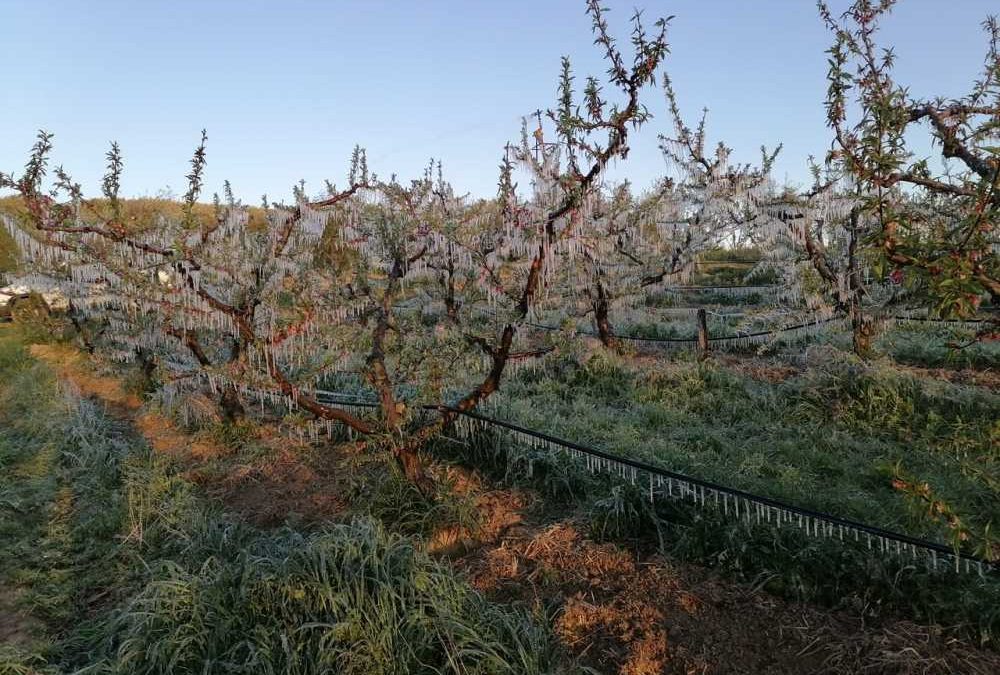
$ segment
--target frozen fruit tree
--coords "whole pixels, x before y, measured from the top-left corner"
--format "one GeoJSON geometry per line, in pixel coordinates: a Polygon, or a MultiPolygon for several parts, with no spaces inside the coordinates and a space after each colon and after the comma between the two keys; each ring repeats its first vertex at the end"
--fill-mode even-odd
{"type": "Polygon", "coordinates": [[[857,185],[859,211],[874,224],[869,242],[879,251],[878,275],[888,275],[923,293],[929,306],[942,315],[967,316],[975,311],[984,296],[996,303],[1000,297],[1000,261],[997,256],[997,224],[1000,212],[1000,28],[995,18],[988,18],[983,25],[988,39],[982,76],[972,83],[970,93],[958,99],[918,98],[894,78],[895,53],[878,45],[878,27],[896,3],[892,0],[857,0],[840,16],[835,16],[825,3],[820,3],[820,14],[835,37],[829,52],[827,119],[835,140],[828,160],[857,185]],[[928,137],[939,157],[918,157],[911,144],[917,133],[928,137]]]}
{"type": "Polygon", "coordinates": [[[314,260],[327,218],[319,211],[351,198],[374,177],[369,178],[363,152],[355,151],[348,189],[311,204],[298,192],[295,207],[275,205],[252,218],[250,210],[235,201],[227,184],[225,204],[216,199],[215,217],[208,223],[195,218],[193,208],[201,192],[205,157],[205,137],[193,156],[183,217],[125,226],[118,194],[123,161],[116,145],[108,154],[108,171],[103,182],[103,200],[87,200],[65,170],[56,169],[54,188],[44,194],[41,189],[51,147],[50,135],[41,133],[24,172],[19,178],[3,177],[4,185],[19,191],[31,216],[25,221],[5,220],[35,272],[57,280],[71,299],[73,317],[98,325],[95,348],[109,361],[140,361],[150,374],[155,369],[163,387],[160,395],[170,402],[178,399],[186,413],[215,414],[204,404],[206,391],[215,396],[223,414],[230,418],[242,415],[248,400],[281,397],[328,419],[339,419],[342,413],[296,395],[321,377],[332,364],[313,360],[307,340],[323,341],[315,331],[331,329],[358,309],[335,293],[314,260]]]}
{"type": "MultiPolygon", "coordinates": [[[[741,165],[730,162],[732,150],[720,142],[712,151],[706,148],[707,137],[704,115],[694,130],[684,124],[670,80],[665,74],[663,84],[674,128],[670,136],[660,135],[661,149],[672,170],[671,174],[657,180],[645,194],[633,196],[627,183],[609,189],[598,195],[583,228],[584,256],[574,271],[584,314],[592,314],[599,337],[606,346],[614,343],[614,332],[611,316],[611,309],[638,304],[650,293],[689,278],[699,254],[722,243],[748,227],[751,212],[767,186],[769,172],[777,151],[770,153],[763,150],[760,166],[741,165]]],[[[558,118],[563,124],[580,125],[580,118],[565,114],[558,118]]],[[[564,91],[568,90],[568,78],[564,76],[564,91]]]]}
{"type": "Polygon", "coordinates": [[[587,3],[596,42],[608,63],[607,98],[596,78],[588,79],[587,117],[567,126],[555,118],[559,145],[545,145],[541,124],[532,138],[524,125],[520,142],[508,147],[502,161],[498,199],[487,202],[457,196],[437,169],[406,185],[369,174],[363,151],[356,150],[345,190],[328,186],[329,195],[309,200],[303,185],[294,190],[294,202],[250,209],[234,199],[228,186],[208,223],[195,216],[206,158],[204,137],[193,157],[182,218],[125,225],[118,195],[123,162],[116,146],[112,146],[101,199],[88,200],[66,172],[57,168],[51,191],[44,186],[52,142],[42,133],[21,176],[0,176],[0,187],[18,191],[28,208],[27,219],[4,219],[34,270],[64,283],[77,315],[101,327],[93,349],[110,360],[140,360],[162,384],[158,396],[187,410],[236,417],[260,408],[271,415],[280,410],[314,434],[337,423],[354,431],[368,448],[391,451],[408,477],[424,489],[429,485],[418,452],[460,412],[474,409],[496,392],[512,366],[552,352],[551,337],[537,337],[525,326],[533,316],[564,301],[565,269],[580,257],[582,232],[610,162],[627,157],[629,134],[648,119],[640,93],[655,81],[667,49],[665,20],[656,21],[656,33],[647,34],[638,14],[633,17],[632,58],[626,59],[608,29],[604,11],[595,0],[587,3]],[[373,416],[328,401],[316,393],[321,385],[353,374],[378,401],[373,416]],[[526,197],[517,193],[514,177],[518,171],[527,173],[532,188],[526,197]]]}
{"type": "Polygon", "coordinates": [[[872,276],[872,253],[865,243],[871,235],[872,222],[858,205],[857,189],[851,189],[851,181],[830,175],[814,164],[814,182],[810,189],[801,192],[786,188],[760,203],[755,225],[761,241],[766,244],[762,260],[751,274],[765,269],[776,272],[783,285],[783,300],[788,307],[802,307],[819,320],[841,315],[849,319],[852,331],[854,352],[864,357],[870,353],[879,311],[896,297],[893,287],[881,283],[872,276]]]}
{"type": "MultiPolygon", "coordinates": [[[[1000,65],[997,23],[991,19],[983,23],[990,38],[984,74],[967,97],[955,101],[915,99],[891,77],[895,57],[891,49],[881,50],[876,41],[879,22],[896,4],[892,1],[857,0],[841,17],[835,17],[823,2],[819,13],[835,36],[829,52],[827,121],[834,134],[833,147],[823,166],[813,166],[814,184],[806,191],[785,190],[760,204],[758,231],[768,250],[761,268],[775,269],[786,282],[788,300],[802,299],[810,309],[826,315],[841,314],[850,318],[855,353],[869,355],[882,310],[896,302],[922,302],[941,314],[963,316],[974,313],[983,297],[998,298],[995,222],[1000,204],[1000,156],[993,145],[997,142],[1000,116],[1000,65]],[[943,159],[952,163],[935,173],[928,158],[915,159],[906,133],[926,122],[943,159]],[[858,119],[848,119],[856,109],[858,119]]],[[[983,336],[996,332],[988,326],[983,336]]]]}

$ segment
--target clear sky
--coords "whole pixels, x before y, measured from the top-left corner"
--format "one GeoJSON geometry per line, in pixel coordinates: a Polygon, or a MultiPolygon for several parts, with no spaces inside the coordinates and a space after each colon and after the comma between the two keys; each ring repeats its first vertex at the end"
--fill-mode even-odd
{"type": "MultiPolygon", "coordinates": [[[[357,142],[368,149],[370,167],[384,175],[417,176],[430,156],[443,160],[447,175],[458,190],[491,197],[503,144],[518,137],[521,115],[553,105],[560,55],[570,55],[580,77],[605,70],[591,38],[583,0],[216,1],[0,0],[0,169],[19,170],[38,128],[56,133],[54,157],[92,192],[98,188],[108,141],[119,140],[126,157],[125,194],[154,194],[167,187],[182,194],[187,162],[203,127],[209,131],[207,190],[218,190],[227,177],[240,197],[255,203],[263,192],[282,199],[301,177],[316,192],[326,177],[342,184],[351,147],[357,142]]],[[[669,34],[671,51],[666,64],[688,116],[708,106],[710,131],[736,148],[738,158],[752,159],[761,144],[785,143],[775,177],[804,182],[807,155],[822,155],[830,140],[824,125],[825,55],[830,39],[811,0],[607,0],[611,25],[624,39],[633,6],[643,9],[650,22],[657,16],[675,15],[669,34]]],[[[980,71],[986,43],[979,24],[990,11],[1000,11],[995,0],[903,0],[885,25],[884,38],[896,46],[899,78],[918,96],[962,94],[980,71]]],[[[631,159],[612,174],[645,186],[665,170],[655,134],[669,130],[661,91],[649,90],[645,99],[656,116],[633,141],[631,159]]]]}

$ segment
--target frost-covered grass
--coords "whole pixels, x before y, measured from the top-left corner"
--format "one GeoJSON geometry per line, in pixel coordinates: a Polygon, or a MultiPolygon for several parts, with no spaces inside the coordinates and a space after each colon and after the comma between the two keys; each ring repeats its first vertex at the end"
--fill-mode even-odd
{"type": "Polygon", "coordinates": [[[544,616],[486,601],[444,564],[431,560],[414,538],[394,533],[373,517],[361,516],[306,530],[288,525],[268,530],[255,529],[226,516],[215,503],[207,501],[170,460],[155,454],[122,423],[107,418],[96,405],[60,391],[49,369],[31,360],[14,328],[0,328],[0,584],[17,591],[19,606],[45,629],[33,642],[0,651],[0,672],[70,672],[83,667],[94,673],[416,673],[548,673],[564,669],[544,616]]]}
{"type": "MultiPolygon", "coordinates": [[[[538,371],[521,371],[494,412],[528,427],[729,486],[946,543],[953,543],[955,532],[945,518],[929,513],[928,503],[905,493],[892,482],[897,475],[928,484],[932,495],[959,516],[972,535],[962,547],[982,553],[990,546],[992,524],[1000,521],[1000,467],[996,450],[1000,432],[1000,396],[986,389],[937,381],[903,372],[886,358],[866,365],[832,346],[820,346],[789,362],[778,359],[723,363],[676,356],[641,361],[602,350],[584,360],[567,358],[538,371]]],[[[981,639],[996,645],[1000,634],[1000,582],[995,575],[932,573],[926,567],[789,530],[735,523],[721,514],[661,501],[651,506],[642,486],[616,485],[568,467],[561,454],[488,442],[469,449],[470,464],[491,467],[495,478],[534,485],[555,500],[572,505],[598,538],[635,541],[675,556],[720,568],[781,595],[814,601],[871,616],[902,616],[950,625],[962,624],[981,639]]]]}
{"type": "Polygon", "coordinates": [[[641,363],[603,351],[584,363],[568,358],[545,370],[526,371],[506,390],[502,412],[523,425],[698,477],[921,536],[946,537],[947,527],[913,508],[908,499],[891,485],[895,466],[928,481],[942,498],[982,529],[990,522],[1000,522],[1000,466],[995,447],[1000,434],[1000,396],[986,389],[929,380],[902,373],[885,360],[866,365],[835,348],[814,347],[796,365],[799,373],[777,383],[714,362],[700,363],[687,356],[645,357],[641,363]]]}
{"type": "MultiPolygon", "coordinates": [[[[358,517],[312,530],[290,525],[270,530],[254,529],[225,516],[171,465],[87,403],[60,396],[50,371],[29,359],[14,327],[0,328],[0,581],[22,589],[21,601],[48,631],[29,651],[0,653],[0,665],[32,662],[66,668],[95,665],[97,672],[192,672],[208,661],[224,672],[420,672],[429,663],[446,672],[553,672],[563,663],[542,616],[487,602],[442,565],[424,555],[418,542],[442,516],[461,522],[469,504],[429,503],[391,473],[352,487],[358,517]]],[[[721,483],[924,537],[947,541],[953,529],[892,483],[898,475],[925,482],[974,532],[971,549],[1000,517],[1000,471],[996,449],[1000,433],[1000,396],[986,388],[949,383],[900,368],[886,355],[865,365],[846,352],[839,336],[819,345],[790,347],[767,359],[743,355],[698,363],[691,354],[625,355],[597,348],[586,356],[580,350],[507,380],[499,413],[537,429],[721,483]]],[[[509,447],[493,458],[445,443],[435,449],[501,478],[532,483],[563,509],[588,522],[594,538],[645,542],[671,555],[718,567],[782,595],[808,599],[873,616],[903,615],[923,621],[964,624],[995,645],[1000,622],[1000,585],[989,577],[938,575],[788,532],[740,526],[714,516],[661,504],[654,509],[634,490],[587,479],[538,455],[527,461],[509,447]]]]}
{"type": "Polygon", "coordinates": [[[879,337],[876,347],[901,363],[927,367],[988,369],[995,370],[1000,369],[1000,341],[974,341],[974,330],[938,324],[911,323],[894,328],[879,337]]]}

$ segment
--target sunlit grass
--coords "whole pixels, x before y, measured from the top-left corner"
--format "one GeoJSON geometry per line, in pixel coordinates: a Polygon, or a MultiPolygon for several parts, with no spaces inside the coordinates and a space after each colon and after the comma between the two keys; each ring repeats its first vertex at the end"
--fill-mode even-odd
{"type": "Polygon", "coordinates": [[[995,454],[1000,397],[984,389],[929,381],[896,371],[889,363],[862,364],[848,355],[831,349],[813,349],[806,358],[804,373],[782,382],[763,381],[716,364],[666,358],[636,366],[627,359],[604,352],[583,365],[565,360],[545,372],[523,374],[508,390],[503,403],[505,413],[526,426],[724,484],[922,536],[943,536],[942,525],[913,511],[904,497],[892,488],[891,469],[898,461],[930,482],[980,526],[1000,521],[1000,496],[995,489],[1000,473],[995,454]],[[975,463],[980,476],[968,470],[975,463]]]}
{"type": "MultiPolygon", "coordinates": [[[[0,331],[0,567],[0,582],[20,588],[23,608],[46,625],[47,637],[34,646],[0,651],[0,673],[86,669],[90,672],[125,673],[229,672],[234,673],[395,673],[418,672],[489,673],[546,673],[572,670],[553,641],[546,617],[487,602],[444,564],[431,560],[414,538],[391,531],[370,515],[305,531],[289,526],[261,531],[226,516],[217,505],[204,499],[170,459],[155,454],[122,423],[108,418],[91,403],[60,393],[50,372],[28,356],[15,330],[0,331]]],[[[381,497],[395,492],[387,484],[375,492],[384,507],[371,506],[372,515],[390,521],[420,510],[411,497],[381,497]]]]}

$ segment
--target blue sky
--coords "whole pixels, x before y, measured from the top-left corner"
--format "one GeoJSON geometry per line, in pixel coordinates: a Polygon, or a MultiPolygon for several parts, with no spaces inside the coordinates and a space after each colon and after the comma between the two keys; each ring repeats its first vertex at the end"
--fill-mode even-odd
{"type": "MultiPolygon", "coordinates": [[[[126,157],[125,194],[154,194],[165,187],[182,194],[187,162],[203,127],[209,131],[207,189],[216,191],[227,177],[240,197],[256,203],[262,193],[285,198],[299,178],[318,191],[325,177],[342,183],[352,146],[365,145],[374,171],[416,177],[431,156],[443,160],[447,176],[459,190],[490,197],[495,191],[496,167],[505,141],[518,137],[521,115],[553,105],[560,55],[570,55],[580,76],[605,70],[591,38],[582,0],[259,2],[0,0],[0,63],[4,64],[0,99],[0,170],[18,170],[39,127],[56,133],[55,158],[92,192],[98,187],[108,140],[119,140],[126,157]]],[[[807,155],[822,155],[830,140],[824,125],[825,53],[830,40],[811,0],[607,0],[611,25],[625,38],[632,7],[641,7],[648,19],[672,14],[668,66],[683,107],[691,119],[708,106],[710,133],[735,147],[737,158],[754,159],[761,144],[785,143],[775,173],[778,180],[805,181],[807,155]]],[[[885,25],[884,38],[896,46],[899,78],[916,96],[960,95],[979,73],[986,44],[979,23],[997,7],[994,0],[903,0],[885,25]]],[[[665,170],[655,134],[669,130],[661,91],[648,89],[646,99],[655,117],[633,141],[630,159],[611,174],[645,186],[665,170]]]]}

